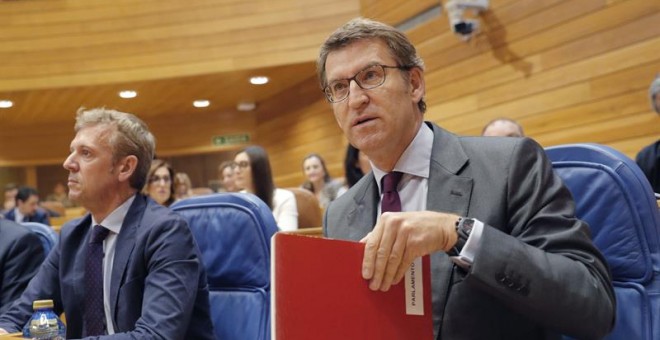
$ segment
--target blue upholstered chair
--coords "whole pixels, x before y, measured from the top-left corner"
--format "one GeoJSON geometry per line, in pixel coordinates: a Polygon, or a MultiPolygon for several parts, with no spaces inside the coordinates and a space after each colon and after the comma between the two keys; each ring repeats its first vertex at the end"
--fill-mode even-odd
{"type": "Polygon", "coordinates": [[[573,144],[553,147],[546,149],[554,169],[563,180],[574,196],[577,216],[590,225],[593,241],[604,255],[611,269],[617,302],[616,326],[607,339],[660,339],[660,213],[650,184],[635,162],[612,148],[595,144],[573,144]]]}
{"type": "Polygon", "coordinates": [[[57,243],[59,239],[59,235],[49,226],[41,223],[35,222],[25,222],[20,223],[30,230],[38,235],[42,243],[46,257],[52,249],[57,243]]]}
{"type": "Polygon", "coordinates": [[[252,194],[240,194],[217,194],[188,198],[177,202],[170,207],[187,220],[201,252],[203,261],[207,272],[210,294],[211,315],[217,339],[270,339],[270,238],[278,230],[271,211],[260,199],[252,194]]]}

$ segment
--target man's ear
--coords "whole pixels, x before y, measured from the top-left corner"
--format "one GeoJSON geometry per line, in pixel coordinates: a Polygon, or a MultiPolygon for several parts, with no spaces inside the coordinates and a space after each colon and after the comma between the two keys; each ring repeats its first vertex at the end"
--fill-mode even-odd
{"type": "Polygon", "coordinates": [[[425,81],[423,75],[423,71],[417,67],[413,67],[410,71],[410,75],[411,95],[414,102],[417,103],[424,97],[425,93],[425,81]]]}
{"type": "Polygon", "coordinates": [[[118,175],[120,181],[128,181],[137,168],[138,158],[134,155],[130,155],[123,158],[118,164],[118,175]]]}

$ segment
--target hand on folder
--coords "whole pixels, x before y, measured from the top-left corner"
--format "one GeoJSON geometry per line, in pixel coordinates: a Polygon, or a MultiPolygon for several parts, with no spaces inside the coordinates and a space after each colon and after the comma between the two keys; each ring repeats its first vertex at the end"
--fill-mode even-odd
{"type": "Polygon", "coordinates": [[[373,230],[360,241],[366,244],[362,268],[363,279],[370,280],[369,289],[387,291],[392,284],[396,284],[400,282],[414,259],[438,251],[448,251],[454,246],[457,240],[457,236],[455,224],[459,217],[458,215],[437,212],[425,211],[421,212],[387,212],[382,215],[373,230]]]}

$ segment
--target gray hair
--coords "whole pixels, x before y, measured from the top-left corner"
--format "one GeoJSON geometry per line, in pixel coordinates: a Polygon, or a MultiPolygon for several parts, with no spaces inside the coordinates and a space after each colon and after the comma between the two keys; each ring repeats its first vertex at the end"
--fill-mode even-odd
{"type": "Polygon", "coordinates": [[[659,93],[660,95],[660,74],[658,74],[652,83],[649,89],[649,95],[652,109],[657,113],[660,114],[660,107],[657,106],[655,100],[659,93]]]}
{"type": "Polygon", "coordinates": [[[103,108],[96,108],[88,110],[84,108],[80,108],[77,113],[75,126],[74,129],[77,134],[82,128],[98,125],[108,125],[114,128],[109,138],[108,142],[112,148],[113,160],[113,164],[116,164],[120,159],[130,155],[136,156],[138,160],[137,168],[129,180],[131,187],[136,189],[141,190],[146,182],[146,178],[149,171],[155,150],[155,138],[143,121],[134,115],[131,114],[103,108]]]}
{"type": "MultiPolygon", "coordinates": [[[[317,74],[322,89],[327,86],[326,71],[325,72],[326,61],[329,53],[339,50],[357,41],[365,39],[379,39],[386,43],[389,49],[390,54],[395,60],[398,66],[412,68],[416,67],[424,71],[424,62],[417,54],[415,47],[405,35],[394,27],[372,20],[359,17],[349,21],[330,35],[323,44],[320,49],[319,56],[317,60],[317,74]]],[[[423,98],[418,103],[418,107],[422,113],[426,111],[426,104],[423,98]]]]}

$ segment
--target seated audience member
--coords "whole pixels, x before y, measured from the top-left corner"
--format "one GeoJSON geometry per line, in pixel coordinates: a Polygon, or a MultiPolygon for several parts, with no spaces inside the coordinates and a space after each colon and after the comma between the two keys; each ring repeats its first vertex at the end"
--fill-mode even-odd
{"type": "Polygon", "coordinates": [[[159,204],[169,207],[175,200],[174,190],[175,190],[173,179],[174,177],[174,171],[170,165],[163,160],[159,159],[153,160],[147,177],[148,181],[141,192],[149,197],[150,197],[159,204]]]}
{"type": "Polygon", "coordinates": [[[344,160],[345,180],[345,185],[339,189],[337,197],[341,195],[360,180],[365,174],[371,172],[371,166],[368,157],[350,144],[348,143],[346,155],[344,160]]]}
{"type": "Polygon", "coordinates": [[[69,198],[66,190],[66,186],[61,182],[57,182],[53,188],[53,192],[46,197],[46,201],[59,202],[66,208],[74,207],[74,205],[69,198]]]}
{"type": "Polygon", "coordinates": [[[178,200],[194,196],[193,195],[192,190],[192,185],[191,181],[189,177],[186,173],[181,172],[177,172],[174,181],[175,199],[178,200]]]}
{"type": "Polygon", "coordinates": [[[513,137],[524,137],[523,129],[521,125],[515,121],[507,118],[498,118],[493,120],[486,125],[482,131],[482,136],[490,136],[513,137]]]}
{"type": "MultiPolygon", "coordinates": [[[[643,148],[636,156],[636,162],[645,174],[653,188],[654,192],[660,193],[660,139],[655,142],[643,148]]],[[[660,75],[658,75],[652,83],[649,90],[649,95],[652,109],[657,113],[660,114],[660,75]]]]}
{"type": "Polygon", "coordinates": [[[208,285],[198,248],[184,219],[140,193],[145,184],[154,153],[155,139],[144,123],[134,115],[101,108],[88,110],[80,109],[76,118],[75,128],[76,134],[70,146],[71,152],[62,165],[68,172],[69,197],[90,212],[81,219],[75,220],[62,227],[58,246],[54,248],[20,297],[0,318],[0,334],[20,331],[32,314],[32,304],[34,300],[53,299],[56,315],[65,312],[67,324],[67,339],[87,337],[109,339],[214,339],[214,332],[210,317],[208,285]]]}
{"type": "Polygon", "coordinates": [[[0,315],[5,312],[14,301],[20,297],[30,280],[37,272],[45,257],[43,246],[38,236],[34,233],[23,226],[12,221],[4,219],[0,219],[0,315]]]}
{"type": "Polygon", "coordinates": [[[3,207],[2,212],[4,213],[14,209],[15,205],[15,197],[18,191],[18,187],[15,183],[10,183],[5,186],[4,191],[4,196],[5,198],[3,207]]]}
{"type": "Polygon", "coordinates": [[[276,188],[273,181],[268,155],[262,147],[258,146],[251,146],[239,152],[236,156],[234,161],[237,165],[234,173],[236,185],[241,189],[247,192],[254,194],[267,204],[271,209],[278,226],[281,230],[288,231],[298,229],[298,215],[296,202],[294,194],[287,190],[276,188]]]}
{"type": "Polygon", "coordinates": [[[320,155],[314,153],[305,157],[303,161],[303,170],[306,180],[301,187],[314,193],[318,200],[321,208],[325,209],[329,203],[337,197],[338,190],[342,187],[342,182],[331,179],[324,161],[320,155]]]}
{"type": "Polygon", "coordinates": [[[237,192],[240,190],[237,186],[235,182],[235,170],[236,166],[235,162],[231,161],[226,161],[221,163],[218,169],[218,173],[222,186],[224,192],[237,192]]]}
{"type": "Polygon", "coordinates": [[[431,255],[434,332],[437,339],[560,339],[562,334],[579,339],[601,339],[613,329],[615,318],[615,299],[608,267],[602,255],[592,243],[588,225],[575,217],[575,205],[570,193],[553,170],[542,148],[530,138],[493,138],[457,136],[424,119],[425,97],[424,63],[405,34],[388,25],[357,17],[330,35],[321,47],[317,65],[319,80],[340,127],[351,144],[368,155],[373,170],[327,207],[324,222],[324,235],[333,238],[360,241],[365,244],[362,266],[354,272],[363,277],[372,291],[385,291],[402,280],[416,257],[431,255]]]}
{"type": "Polygon", "coordinates": [[[45,210],[39,207],[39,198],[37,190],[30,187],[24,186],[19,188],[15,198],[15,208],[5,212],[4,216],[8,219],[19,223],[26,222],[36,222],[48,225],[50,225],[48,214],[45,210]]]}

